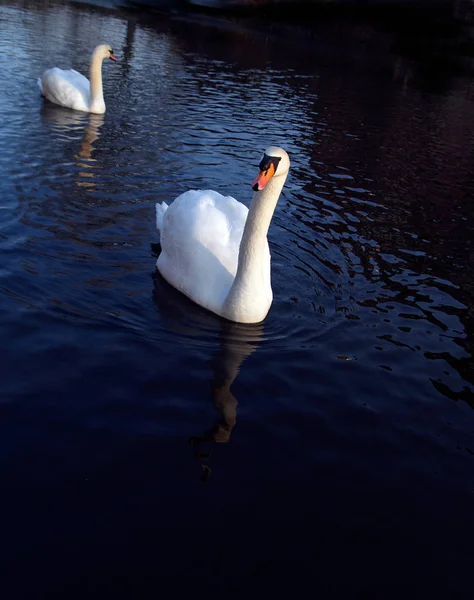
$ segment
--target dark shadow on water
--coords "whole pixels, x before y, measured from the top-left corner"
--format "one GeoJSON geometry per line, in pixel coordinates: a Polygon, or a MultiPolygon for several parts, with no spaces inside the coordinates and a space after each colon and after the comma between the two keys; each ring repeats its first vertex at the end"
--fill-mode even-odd
{"type": "Polygon", "coordinates": [[[156,270],[153,275],[154,287],[154,301],[157,306],[166,329],[176,335],[176,343],[183,346],[183,337],[192,338],[194,343],[210,339],[210,345],[214,347],[211,365],[213,375],[211,381],[211,395],[212,403],[218,413],[218,419],[205,431],[189,438],[189,444],[194,447],[196,459],[200,462],[203,471],[201,481],[206,482],[210,481],[211,471],[208,463],[211,456],[208,445],[228,443],[236,423],[238,401],[231,391],[231,387],[239,373],[243,363],[260,345],[264,338],[264,323],[251,325],[236,323],[223,319],[197,305],[166,282],[156,270]]]}

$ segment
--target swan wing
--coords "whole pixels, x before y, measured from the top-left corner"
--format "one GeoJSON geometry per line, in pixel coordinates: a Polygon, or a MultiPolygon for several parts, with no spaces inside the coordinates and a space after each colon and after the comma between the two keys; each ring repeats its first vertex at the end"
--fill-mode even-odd
{"type": "Polygon", "coordinates": [[[218,313],[231,287],[237,270],[239,247],[248,212],[247,207],[230,196],[224,196],[211,190],[190,190],[177,198],[165,211],[162,218],[161,237],[162,251],[157,262],[158,269],[168,282],[199,304],[218,313]]]}
{"type": "Polygon", "coordinates": [[[55,67],[45,71],[42,76],[41,83],[42,92],[47,99],[54,103],[76,110],[89,112],[90,100],[90,84],[88,79],[78,72],[72,69],[68,70],[63,70],[55,67]]]}

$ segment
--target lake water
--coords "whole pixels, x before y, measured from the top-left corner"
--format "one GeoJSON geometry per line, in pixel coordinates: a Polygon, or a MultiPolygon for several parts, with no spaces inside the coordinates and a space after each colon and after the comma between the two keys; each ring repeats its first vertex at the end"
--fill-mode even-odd
{"type": "Polygon", "coordinates": [[[342,55],[329,45],[297,41],[253,27],[218,27],[219,21],[111,10],[73,2],[15,2],[0,6],[1,128],[0,296],[1,368],[0,433],[1,528],[0,561],[5,587],[2,598],[102,597],[97,590],[158,590],[157,578],[166,575],[198,575],[213,579],[260,574],[274,584],[277,576],[312,575],[314,594],[336,585],[386,598],[400,586],[417,585],[421,593],[446,592],[448,597],[470,597],[474,524],[474,294],[472,267],[474,256],[474,80],[467,76],[426,77],[415,62],[390,53],[361,52],[362,44],[342,55]],[[259,326],[240,326],[221,320],[185,299],[158,276],[154,206],[192,188],[211,188],[250,204],[252,180],[266,145],[283,146],[293,164],[269,230],[274,301],[267,319],[259,326]],[[47,67],[75,68],[87,75],[90,52],[98,42],[110,43],[119,62],[103,64],[106,115],[91,116],[44,103],[35,80],[47,67]]]}

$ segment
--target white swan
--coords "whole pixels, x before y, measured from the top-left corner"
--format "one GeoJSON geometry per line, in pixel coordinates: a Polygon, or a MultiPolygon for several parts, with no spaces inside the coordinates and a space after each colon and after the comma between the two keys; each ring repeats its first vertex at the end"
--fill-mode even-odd
{"type": "Polygon", "coordinates": [[[103,44],[96,47],[92,55],[90,65],[90,81],[80,73],[72,69],[64,70],[55,67],[46,70],[38,81],[41,92],[51,102],[74,110],[99,114],[104,114],[106,109],[103,96],[102,79],[102,61],[106,58],[116,61],[112,48],[108,45],[103,44]]]}
{"type": "Polygon", "coordinates": [[[224,196],[212,190],[191,190],[182,194],[168,207],[166,203],[156,204],[156,218],[162,250],[157,262],[157,269],[168,282],[198,304],[231,321],[245,323],[259,323],[266,317],[273,299],[271,284],[270,261],[267,233],[277,203],[291,164],[288,155],[283,149],[271,146],[267,148],[259,165],[259,172],[252,185],[254,193],[250,209],[230,196],[224,196]]]}

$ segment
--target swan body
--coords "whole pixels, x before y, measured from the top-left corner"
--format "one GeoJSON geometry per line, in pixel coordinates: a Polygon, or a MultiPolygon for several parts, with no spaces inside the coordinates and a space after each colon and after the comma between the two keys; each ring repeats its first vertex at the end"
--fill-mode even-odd
{"type": "Polygon", "coordinates": [[[169,207],[166,203],[156,204],[156,217],[162,250],[157,262],[157,269],[168,282],[198,304],[231,321],[245,323],[259,323],[266,317],[273,299],[271,281],[270,254],[267,237],[268,228],[290,166],[289,157],[283,149],[271,146],[265,152],[259,166],[259,173],[252,185],[254,193],[250,209],[232,197],[223,195],[211,190],[191,190],[180,195],[169,207]]]}
{"type": "Polygon", "coordinates": [[[90,70],[90,81],[80,73],[72,69],[64,70],[54,67],[46,70],[38,81],[39,88],[46,99],[54,103],[74,110],[99,114],[104,114],[106,109],[103,96],[102,77],[102,63],[105,57],[115,61],[112,48],[104,44],[96,47],[91,57],[90,70]]]}

